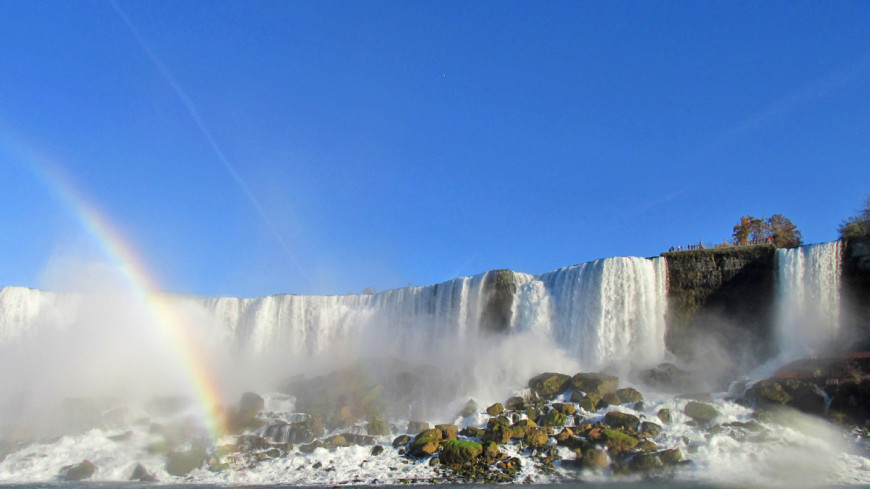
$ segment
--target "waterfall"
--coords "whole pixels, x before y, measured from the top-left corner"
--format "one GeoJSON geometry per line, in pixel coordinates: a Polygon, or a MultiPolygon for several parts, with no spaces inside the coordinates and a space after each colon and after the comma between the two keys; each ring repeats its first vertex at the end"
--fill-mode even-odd
{"type": "MultiPolygon", "coordinates": [[[[370,295],[313,296],[277,295],[258,298],[209,298],[169,295],[159,298],[184,311],[196,311],[195,317],[207,320],[212,336],[230,345],[233,350],[254,355],[276,352],[289,356],[316,355],[338,345],[372,353],[401,351],[415,348],[452,350],[457,344],[499,332],[526,334],[550,341],[585,367],[596,368],[627,362],[649,364],[661,360],[664,354],[664,319],[666,295],[666,264],[663,258],[616,257],[604,259],[535,276],[507,271],[493,271],[429,286],[400,288],[370,295]]],[[[59,294],[8,286],[0,291],[0,342],[10,342],[38,324],[69,323],[78,315],[86,296],[75,294],[59,294]]]]}
{"type": "Polygon", "coordinates": [[[841,249],[841,241],[811,245],[790,249],[779,249],[776,253],[777,275],[777,308],[776,333],[782,360],[788,360],[821,353],[827,347],[837,338],[840,331],[841,249]]]}
{"type": "Polygon", "coordinates": [[[540,275],[520,287],[514,326],[515,330],[550,336],[565,349],[577,356],[584,369],[598,369],[609,366],[623,366],[629,363],[646,366],[662,361],[665,353],[664,341],[667,285],[667,268],[664,258],[645,259],[634,257],[614,257],[595,261],[540,275]]]}

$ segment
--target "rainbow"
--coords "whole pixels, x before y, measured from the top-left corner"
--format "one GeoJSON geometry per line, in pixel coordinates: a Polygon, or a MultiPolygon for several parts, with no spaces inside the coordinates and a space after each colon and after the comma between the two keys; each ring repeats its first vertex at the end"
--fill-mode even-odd
{"type": "Polygon", "coordinates": [[[202,352],[185,326],[184,319],[160,297],[157,281],[148,274],[148,268],[139,257],[134,248],[97,208],[86,200],[70,179],[47,158],[35,151],[24,150],[20,144],[14,145],[5,137],[1,146],[11,150],[15,159],[25,164],[44,183],[74,217],[84,232],[91,238],[102,254],[119,273],[130,292],[152,317],[150,323],[158,326],[168,339],[186,375],[191,393],[195,399],[199,414],[214,444],[227,432],[220,409],[222,399],[221,392],[202,352]]]}

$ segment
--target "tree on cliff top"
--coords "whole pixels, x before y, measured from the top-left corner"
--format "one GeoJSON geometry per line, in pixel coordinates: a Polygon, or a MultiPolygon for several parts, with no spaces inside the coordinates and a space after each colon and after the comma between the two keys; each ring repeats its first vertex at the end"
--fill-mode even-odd
{"type": "Polygon", "coordinates": [[[775,214],[767,219],[761,219],[750,216],[743,216],[738,224],[734,226],[732,243],[737,245],[752,242],[769,242],[779,248],[790,248],[802,246],[802,234],[790,220],[781,214],[775,214]]]}
{"type": "Polygon", "coordinates": [[[843,221],[839,228],[841,238],[850,238],[870,236],[870,194],[868,194],[865,201],[864,208],[858,212],[858,214],[843,221]]]}

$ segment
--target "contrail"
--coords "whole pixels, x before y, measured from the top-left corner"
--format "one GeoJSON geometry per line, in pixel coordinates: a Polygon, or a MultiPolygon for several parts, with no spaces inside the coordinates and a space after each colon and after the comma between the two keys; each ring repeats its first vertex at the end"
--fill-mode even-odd
{"type": "Polygon", "coordinates": [[[244,180],[217,144],[212,134],[204,123],[194,103],[177,81],[170,70],[148,46],[139,32],[115,0],[109,0],[113,8],[126,25],[150,60],[184,105],[200,131],[225,169],[234,180],[259,215],[262,220],[269,228],[297,269],[302,273],[302,268],[272,221],[265,212],[260,202],[253,194],[244,180]]]}

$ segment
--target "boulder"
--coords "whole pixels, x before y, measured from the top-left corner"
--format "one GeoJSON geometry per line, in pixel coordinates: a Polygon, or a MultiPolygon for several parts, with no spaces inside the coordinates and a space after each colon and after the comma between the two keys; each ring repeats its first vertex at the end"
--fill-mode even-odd
{"type": "Polygon", "coordinates": [[[683,460],[683,456],[681,451],[678,447],[673,449],[665,450],[657,452],[658,457],[663,464],[667,466],[675,465],[683,460]]]}
{"type": "Polygon", "coordinates": [[[500,414],[504,411],[504,406],[500,403],[495,403],[487,408],[486,411],[490,416],[496,416],[500,414]]]}
{"type": "Polygon", "coordinates": [[[526,445],[530,447],[537,448],[545,446],[549,440],[549,436],[546,430],[542,428],[533,428],[527,433],[523,439],[526,445]]]}
{"type": "Polygon", "coordinates": [[[657,435],[662,432],[663,427],[655,423],[647,421],[645,421],[641,424],[640,431],[641,433],[645,433],[652,437],[658,436],[657,435]]]}
{"type": "Polygon", "coordinates": [[[543,399],[552,399],[565,391],[570,387],[571,377],[565,374],[548,372],[537,375],[529,380],[528,386],[543,399]]]}
{"type": "Polygon", "coordinates": [[[393,440],[392,445],[395,448],[399,448],[399,447],[407,445],[411,441],[411,437],[408,435],[400,435],[393,440]]]}
{"type": "Polygon", "coordinates": [[[622,402],[621,398],[614,392],[609,392],[602,395],[602,399],[599,403],[598,409],[612,405],[620,405],[622,402]]]}
{"type": "Polygon", "coordinates": [[[608,426],[615,429],[625,429],[633,431],[637,431],[640,424],[640,420],[637,416],[626,413],[612,411],[605,414],[604,423],[608,426]]]}
{"type": "Polygon", "coordinates": [[[505,404],[505,408],[509,410],[520,411],[525,410],[527,406],[526,400],[523,397],[515,396],[508,399],[505,404]]]}
{"type": "Polygon", "coordinates": [[[564,413],[554,410],[546,414],[541,417],[537,423],[541,426],[548,426],[552,427],[557,426],[563,426],[566,421],[566,416],[564,413]]]}
{"type": "Polygon", "coordinates": [[[452,440],[444,445],[439,456],[440,461],[445,464],[463,464],[471,461],[480,456],[483,451],[483,446],[479,443],[472,441],[468,441],[452,440]]]}
{"type": "Polygon", "coordinates": [[[384,449],[385,450],[383,446],[379,445],[374,445],[370,451],[370,455],[374,456],[378,456],[383,453],[384,449]]]}
{"type": "Polygon", "coordinates": [[[480,438],[485,434],[486,430],[471,426],[466,427],[460,430],[459,434],[466,437],[475,437],[480,438]]]}
{"type": "Polygon", "coordinates": [[[639,402],[643,400],[643,395],[636,389],[629,387],[626,388],[618,389],[616,393],[620,400],[620,404],[626,404],[639,402]]]}
{"type": "Polygon", "coordinates": [[[463,418],[472,415],[478,411],[478,405],[473,399],[469,399],[469,400],[463,408],[458,414],[458,416],[463,418]]]}
{"type": "Polygon", "coordinates": [[[576,413],[576,407],[571,403],[553,403],[552,408],[568,416],[570,416],[576,413]]]}
{"type": "Polygon", "coordinates": [[[657,444],[649,440],[640,440],[636,448],[638,451],[649,452],[655,452],[658,448],[657,444]]]}
{"type": "Polygon", "coordinates": [[[670,410],[667,408],[661,408],[657,413],[657,417],[665,424],[670,424],[672,421],[672,416],[670,410]]]}
{"type": "Polygon", "coordinates": [[[456,432],[460,431],[459,430],[458,426],[454,424],[439,424],[435,426],[435,430],[436,429],[443,431],[441,432],[449,430],[456,432]]]}
{"type": "Polygon", "coordinates": [[[439,440],[443,439],[443,434],[440,429],[434,428],[435,429],[430,429],[419,433],[415,436],[415,440],[418,440],[422,438],[433,438],[439,440]]]}
{"type": "Polygon", "coordinates": [[[417,439],[411,444],[410,449],[412,455],[419,458],[430,456],[438,451],[441,440],[439,436],[438,438],[432,437],[423,437],[417,439]]]}
{"type": "Polygon", "coordinates": [[[630,460],[628,465],[631,470],[636,472],[653,470],[662,466],[662,463],[657,454],[653,453],[644,453],[636,453],[630,460]]]}
{"type": "Polygon", "coordinates": [[[607,393],[615,391],[618,388],[619,378],[614,376],[602,373],[578,373],[571,378],[571,387],[577,390],[583,391],[587,394],[594,393],[602,396],[607,393]]]}
{"type": "Polygon", "coordinates": [[[61,470],[61,478],[65,481],[79,481],[90,478],[94,474],[96,467],[93,463],[88,460],[84,460],[77,464],[63,467],[61,470]]]}
{"type": "Polygon", "coordinates": [[[601,432],[601,439],[606,445],[608,449],[616,453],[620,453],[627,452],[634,448],[638,443],[637,439],[623,432],[611,429],[606,429],[601,432]]]}
{"type": "Polygon", "coordinates": [[[718,412],[714,407],[707,404],[694,401],[689,401],[686,405],[684,409],[685,414],[700,424],[708,424],[720,414],[718,412]]]}

